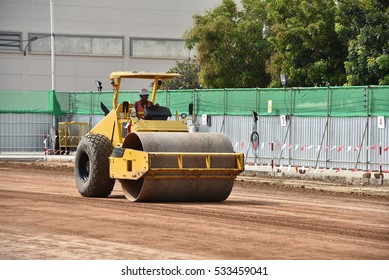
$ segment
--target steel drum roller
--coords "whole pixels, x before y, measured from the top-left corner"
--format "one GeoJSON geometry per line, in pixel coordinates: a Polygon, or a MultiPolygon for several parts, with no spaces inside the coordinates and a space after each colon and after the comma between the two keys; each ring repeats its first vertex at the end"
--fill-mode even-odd
{"type": "Polygon", "coordinates": [[[232,189],[235,177],[230,175],[220,174],[217,172],[235,168],[236,164],[235,158],[222,156],[222,154],[229,153],[233,153],[233,148],[230,141],[224,134],[216,133],[193,133],[151,132],[137,132],[128,134],[121,148],[143,151],[149,153],[150,167],[160,170],[157,177],[151,172],[147,173],[141,178],[137,180],[119,179],[124,193],[127,198],[132,201],[157,202],[176,201],[223,201],[228,197],[232,189]],[[164,156],[164,153],[175,153],[184,154],[181,163],[177,162],[177,157],[164,156]],[[208,167],[212,165],[212,169],[207,168],[207,164],[203,153],[209,153],[213,156],[208,157],[208,167]],[[199,175],[198,169],[208,171],[199,175]],[[179,172],[182,166],[187,172],[179,172]],[[162,155],[158,157],[158,153],[162,155]]]}

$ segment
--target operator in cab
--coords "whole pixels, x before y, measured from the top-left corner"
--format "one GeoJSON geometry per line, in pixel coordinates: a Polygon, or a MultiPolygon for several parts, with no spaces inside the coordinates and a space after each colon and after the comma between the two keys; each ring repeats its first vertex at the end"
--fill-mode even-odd
{"type": "Polygon", "coordinates": [[[151,101],[148,100],[149,94],[148,90],[145,88],[144,88],[140,90],[139,94],[141,99],[140,100],[135,102],[132,109],[131,115],[136,115],[140,119],[144,119],[144,109],[146,108],[150,108],[159,107],[159,104],[154,105],[151,101]]]}

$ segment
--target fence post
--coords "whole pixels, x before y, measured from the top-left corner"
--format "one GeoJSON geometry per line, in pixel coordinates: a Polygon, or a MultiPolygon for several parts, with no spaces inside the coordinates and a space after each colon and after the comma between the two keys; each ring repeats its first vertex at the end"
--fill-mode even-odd
{"type": "MultiPolygon", "coordinates": [[[[318,166],[318,163],[319,159],[323,146],[324,137],[325,137],[328,127],[329,120],[330,116],[330,88],[328,85],[327,90],[327,109],[326,124],[322,135],[322,139],[321,139],[319,151],[317,152],[317,156],[315,164],[315,170],[318,166]]],[[[325,152],[325,166],[327,169],[327,155],[325,152]]]]}
{"type": "Polygon", "coordinates": [[[227,106],[227,90],[228,89],[224,88],[224,92],[223,96],[224,94],[223,109],[223,133],[225,133],[225,122],[226,118],[227,106]]]}
{"type": "MultiPolygon", "coordinates": [[[[290,90],[290,108],[289,125],[290,129],[289,134],[289,143],[292,143],[293,139],[293,130],[292,126],[293,106],[293,87],[291,87],[290,90]]],[[[292,161],[294,165],[294,159],[293,161],[294,152],[293,154],[294,149],[291,149],[289,152],[289,165],[293,164],[292,163],[292,161]]]]}
{"type": "Polygon", "coordinates": [[[93,116],[93,91],[91,91],[90,94],[90,107],[89,122],[89,127],[92,128],[93,126],[92,120],[93,116]]]}
{"type": "Polygon", "coordinates": [[[166,101],[166,107],[170,108],[170,93],[168,88],[166,88],[166,98],[165,103],[166,101]]]}
{"type": "Polygon", "coordinates": [[[370,139],[369,134],[370,136],[370,128],[369,124],[370,120],[370,114],[369,109],[370,105],[369,94],[369,86],[366,86],[364,90],[365,90],[365,95],[364,93],[365,99],[365,104],[367,120],[366,125],[367,132],[366,137],[366,148],[367,146],[366,153],[366,170],[370,170],[369,165],[369,161],[370,155],[368,147],[370,146],[370,142],[369,144],[370,139]]]}

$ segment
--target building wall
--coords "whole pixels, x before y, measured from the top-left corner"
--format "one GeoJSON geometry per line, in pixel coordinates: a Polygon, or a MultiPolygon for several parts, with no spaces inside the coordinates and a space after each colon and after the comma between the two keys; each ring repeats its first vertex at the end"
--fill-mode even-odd
{"type": "MultiPolygon", "coordinates": [[[[108,79],[110,72],[121,70],[144,71],[165,71],[176,65],[176,59],[183,59],[182,55],[166,57],[130,56],[130,38],[150,38],[157,39],[157,44],[167,39],[182,39],[183,34],[192,26],[193,22],[192,16],[197,13],[202,13],[220,4],[222,0],[112,0],[53,0],[54,20],[54,32],[57,36],[118,37],[123,39],[123,52],[119,55],[79,54],[56,54],[55,59],[55,90],[60,91],[83,91],[95,90],[95,80],[103,81],[104,90],[110,88],[108,79]]],[[[20,33],[21,44],[20,50],[12,51],[0,51],[0,90],[51,90],[51,57],[49,52],[44,53],[36,52],[40,45],[50,41],[49,37],[32,41],[30,45],[26,50],[26,55],[22,54],[30,38],[35,34],[50,35],[50,0],[0,0],[0,35],[9,32],[20,33]]],[[[149,86],[145,81],[127,81],[123,84],[129,89],[136,89],[149,86]]],[[[73,49],[75,53],[83,46],[76,40],[73,49]]]]}

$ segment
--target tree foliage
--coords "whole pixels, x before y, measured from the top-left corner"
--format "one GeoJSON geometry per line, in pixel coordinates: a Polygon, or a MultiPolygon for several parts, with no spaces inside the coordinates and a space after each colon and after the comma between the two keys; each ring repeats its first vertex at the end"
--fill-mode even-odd
{"type": "Polygon", "coordinates": [[[196,61],[189,59],[182,61],[176,61],[176,66],[168,70],[169,73],[177,73],[182,75],[170,80],[166,80],[163,85],[163,89],[196,89],[201,88],[201,83],[200,85],[199,79],[200,67],[196,61]]]}
{"type": "Polygon", "coordinates": [[[268,52],[268,45],[266,40],[263,35],[263,28],[266,17],[264,10],[264,2],[260,0],[242,0],[243,8],[240,12],[233,0],[224,0],[221,5],[203,15],[198,14],[194,16],[195,26],[184,35],[187,40],[187,45],[191,48],[196,46],[198,54],[198,60],[201,68],[200,79],[201,83],[206,87],[212,88],[235,87],[263,87],[267,85],[269,80],[268,76],[265,72],[265,64],[268,52]]]}
{"type": "Polygon", "coordinates": [[[324,85],[329,84],[336,85],[343,84],[345,80],[345,73],[342,63],[346,55],[344,48],[335,31],[335,24],[336,6],[333,0],[319,0],[311,1],[291,0],[287,1],[277,0],[269,0],[269,10],[268,14],[270,29],[270,35],[268,39],[272,48],[269,63],[267,69],[272,77],[272,86],[279,86],[279,73],[285,73],[289,79],[289,85],[294,86],[303,86],[324,85]]]}
{"type": "Polygon", "coordinates": [[[198,55],[197,59],[201,69],[199,78],[204,87],[212,88],[235,87],[273,87],[280,86],[280,73],[288,75],[288,86],[297,86],[389,84],[389,9],[387,0],[240,0],[242,7],[238,10],[234,0],[223,0],[221,5],[212,10],[194,16],[194,25],[185,35],[188,48],[196,47],[198,55]]]}
{"type": "Polygon", "coordinates": [[[362,1],[348,0],[339,1],[338,9],[337,32],[348,47],[348,54],[345,63],[345,67],[347,75],[347,85],[353,85],[384,84],[389,84],[389,3],[385,0],[364,0],[362,1]]]}

